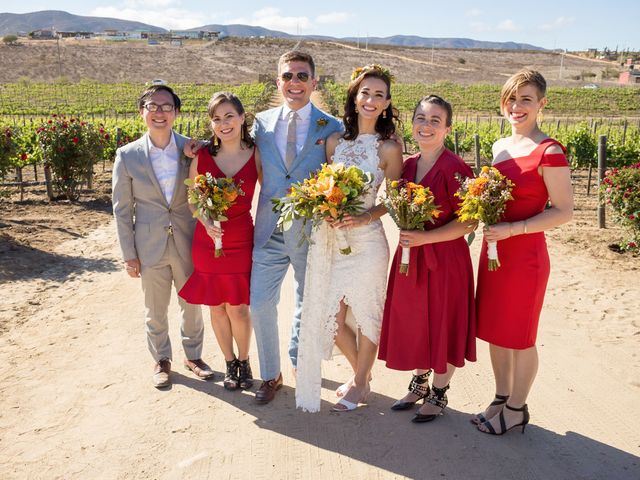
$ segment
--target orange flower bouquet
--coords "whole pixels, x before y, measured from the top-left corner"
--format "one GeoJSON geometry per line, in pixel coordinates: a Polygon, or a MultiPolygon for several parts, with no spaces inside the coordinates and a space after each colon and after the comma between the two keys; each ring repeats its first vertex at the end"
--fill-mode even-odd
{"type": "MultiPolygon", "coordinates": [[[[456,212],[458,216],[458,221],[463,222],[471,220],[481,221],[488,226],[496,224],[501,220],[506,208],[506,203],[513,198],[511,194],[514,184],[494,167],[483,166],[477,177],[461,180],[461,188],[456,194],[461,200],[460,207],[456,212]]],[[[495,271],[500,265],[497,249],[497,242],[488,242],[488,271],[495,271]]]]}
{"type": "MultiPolygon", "coordinates": [[[[285,197],[272,199],[273,210],[280,214],[277,225],[282,230],[288,230],[292,225],[295,219],[301,218],[303,222],[301,241],[310,240],[304,233],[304,226],[310,219],[314,227],[318,227],[325,219],[342,220],[346,214],[353,215],[361,214],[363,207],[362,195],[369,189],[372,182],[372,175],[354,166],[345,167],[343,163],[329,164],[324,163],[320,170],[302,182],[293,184],[285,197]]],[[[336,239],[341,253],[346,255],[352,253],[346,237],[346,232],[341,229],[335,229],[336,239]]]]}
{"type": "MultiPolygon", "coordinates": [[[[188,189],[188,202],[195,206],[194,217],[204,220],[211,220],[216,227],[220,228],[221,223],[219,222],[228,220],[226,213],[229,208],[235,204],[238,197],[246,195],[241,188],[242,181],[237,184],[230,178],[221,177],[217,178],[212,176],[208,171],[206,174],[199,174],[193,179],[186,179],[184,182],[188,189]]],[[[219,236],[215,241],[215,257],[217,258],[223,255],[222,240],[219,236]]]]}
{"type": "MultiPolygon", "coordinates": [[[[440,214],[433,195],[429,188],[400,178],[400,180],[386,181],[386,192],[382,202],[398,227],[402,230],[424,230],[426,222],[434,223],[440,214]]],[[[410,247],[403,247],[399,271],[408,276],[410,256],[410,247]]]]}

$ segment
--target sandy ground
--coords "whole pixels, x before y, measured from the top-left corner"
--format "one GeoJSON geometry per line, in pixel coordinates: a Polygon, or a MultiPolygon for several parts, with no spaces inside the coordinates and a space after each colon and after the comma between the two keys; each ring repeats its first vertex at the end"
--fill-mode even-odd
{"type": "MultiPolygon", "coordinates": [[[[388,406],[404,393],[410,374],[388,370],[379,362],[374,366],[370,403],[350,413],[330,413],[335,388],[350,376],[342,355],[325,364],[322,412],[310,415],[295,410],[294,381],[288,368],[284,370],[285,386],[271,405],[256,406],[251,392],[226,392],[222,386],[223,360],[208,324],[203,358],[218,371],[215,381],[202,382],[182,368],[175,294],[171,306],[171,336],[174,347],[173,388],[159,392],[151,384],[152,360],[146,349],[140,283],[121,271],[113,221],[105,220],[88,234],[57,244],[49,255],[65,259],[33,276],[24,274],[2,284],[2,320],[11,327],[0,336],[0,479],[119,478],[304,479],[308,478],[593,479],[632,479],[640,477],[640,416],[636,413],[640,396],[640,319],[637,309],[640,287],[637,268],[610,268],[610,263],[587,255],[549,235],[553,266],[539,337],[540,372],[529,401],[532,420],[524,435],[511,431],[505,438],[480,435],[469,423],[470,415],[481,410],[494,394],[487,345],[479,341],[479,360],[459,370],[453,379],[446,414],[431,424],[411,424],[412,412],[392,412],[388,406]]],[[[279,313],[281,343],[284,348],[292,311],[291,276],[286,277],[279,313]]],[[[392,246],[397,240],[394,227],[385,224],[392,246]]],[[[472,255],[477,258],[479,242],[474,242],[472,255]]],[[[255,344],[251,354],[257,372],[255,344]]]]}

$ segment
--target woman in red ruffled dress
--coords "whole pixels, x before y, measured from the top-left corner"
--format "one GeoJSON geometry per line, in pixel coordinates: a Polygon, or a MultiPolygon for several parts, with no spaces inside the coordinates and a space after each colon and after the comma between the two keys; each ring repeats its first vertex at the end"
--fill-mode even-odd
{"type": "Polygon", "coordinates": [[[213,177],[230,177],[244,192],[227,211],[228,220],[222,222],[221,229],[215,228],[212,221],[200,219],[197,223],[192,245],[193,273],[179,293],[188,303],[209,305],[213,331],[226,360],[225,388],[230,390],[251,388],[253,380],[249,359],[249,350],[252,328],[249,310],[249,290],[252,260],[253,236],[254,225],[250,210],[256,182],[261,179],[261,167],[259,153],[250,137],[243,107],[237,96],[227,92],[218,92],[209,100],[208,109],[213,135],[208,146],[199,150],[191,165],[190,178],[210,172],[213,177]],[[223,255],[215,258],[214,238],[223,234],[223,255]],[[237,347],[237,357],[234,350],[234,341],[237,347]]]}
{"type": "Polygon", "coordinates": [[[473,173],[463,160],[445,147],[444,140],[451,130],[452,109],[450,104],[434,94],[422,99],[415,108],[413,118],[413,137],[420,147],[421,152],[405,160],[401,178],[429,188],[441,213],[433,224],[425,223],[425,231],[401,231],[399,244],[392,264],[387,291],[378,357],[385,361],[388,368],[399,370],[415,370],[406,395],[391,406],[391,410],[408,410],[423,398],[424,402],[411,421],[419,423],[432,421],[442,413],[447,404],[446,392],[456,368],[461,367],[468,361],[476,361],[475,329],[474,275],[468,246],[464,236],[475,224],[459,222],[456,213],[460,200],[456,195],[462,178],[473,177],[473,173]],[[410,247],[410,263],[408,275],[399,272],[402,247],[410,247]],[[431,371],[435,372],[432,386],[428,381],[431,371]]]}
{"type": "Polygon", "coordinates": [[[477,337],[490,343],[490,355],[496,383],[495,398],[483,412],[472,419],[481,432],[501,435],[513,427],[521,426],[523,431],[530,419],[526,401],[537,372],[538,356],[535,344],[540,313],[544,298],[550,267],[544,231],[569,221],[573,211],[573,199],[569,168],[563,146],[543,133],[538,127],[537,116],[546,103],[546,82],[540,73],[524,68],[507,80],[501,91],[501,111],[512,127],[512,136],[498,140],[493,146],[493,166],[513,182],[512,200],[508,202],[502,222],[485,228],[479,267],[477,293],[477,337]],[[496,271],[489,271],[487,265],[487,241],[496,241],[501,265],[496,271]]]}

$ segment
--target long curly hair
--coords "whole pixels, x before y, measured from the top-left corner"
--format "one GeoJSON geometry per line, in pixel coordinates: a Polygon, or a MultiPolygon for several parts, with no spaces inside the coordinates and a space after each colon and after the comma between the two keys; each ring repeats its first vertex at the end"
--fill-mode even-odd
{"type": "MultiPolygon", "coordinates": [[[[241,141],[249,148],[253,147],[254,142],[250,135],[248,121],[249,114],[246,113],[241,101],[236,95],[230,92],[221,91],[214,93],[208,104],[207,109],[208,115],[211,120],[214,117],[215,111],[219,106],[225,103],[230,103],[234,108],[239,116],[245,114],[245,119],[241,128],[241,141]]],[[[221,143],[219,139],[212,130],[212,135],[208,147],[209,152],[213,157],[218,153],[221,143]]]]}
{"type": "MultiPolygon", "coordinates": [[[[393,78],[389,71],[377,65],[368,65],[354,70],[354,77],[348,87],[346,100],[344,109],[343,122],[345,129],[343,136],[344,140],[353,140],[359,135],[358,122],[358,114],[356,110],[355,99],[358,93],[362,81],[367,78],[377,78],[383,81],[387,87],[387,99],[391,100],[391,83],[393,78]]],[[[389,105],[377,119],[375,129],[382,140],[388,139],[396,132],[396,125],[399,121],[399,111],[390,103],[389,105]]]]}

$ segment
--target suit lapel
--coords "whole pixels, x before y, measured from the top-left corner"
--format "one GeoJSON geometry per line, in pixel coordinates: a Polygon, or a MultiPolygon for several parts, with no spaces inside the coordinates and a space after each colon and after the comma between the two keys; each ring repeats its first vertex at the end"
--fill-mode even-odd
{"type": "Polygon", "coordinates": [[[284,160],[281,155],[276,142],[275,131],[278,121],[282,114],[283,108],[282,106],[273,110],[271,117],[266,118],[265,127],[266,143],[272,150],[272,158],[280,160],[276,162],[282,169],[285,173],[287,171],[284,160]]]}
{"type": "Polygon", "coordinates": [[[309,150],[314,146],[316,142],[321,136],[323,128],[316,123],[322,115],[320,111],[311,103],[311,110],[309,126],[307,136],[303,147],[294,160],[290,170],[292,170],[300,163],[309,150]]]}
{"type": "Polygon", "coordinates": [[[189,161],[183,154],[184,145],[187,139],[173,132],[179,154],[178,159],[178,165],[176,170],[176,174],[174,190],[170,206],[173,206],[177,200],[176,199],[181,197],[185,197],[186,193],[185,190],[184,179],[188,177],[189,161]]]}
{"type": "Polygon", "coordinates": [[[148,132],[140,139],[140,143],[138,146],[138,154],[142,164],[146,172],[155,188],[156,188],[157,192],[166,204],[166,199],[163,193],[154,171],[149,154],[148,137],[148,132]]]}

